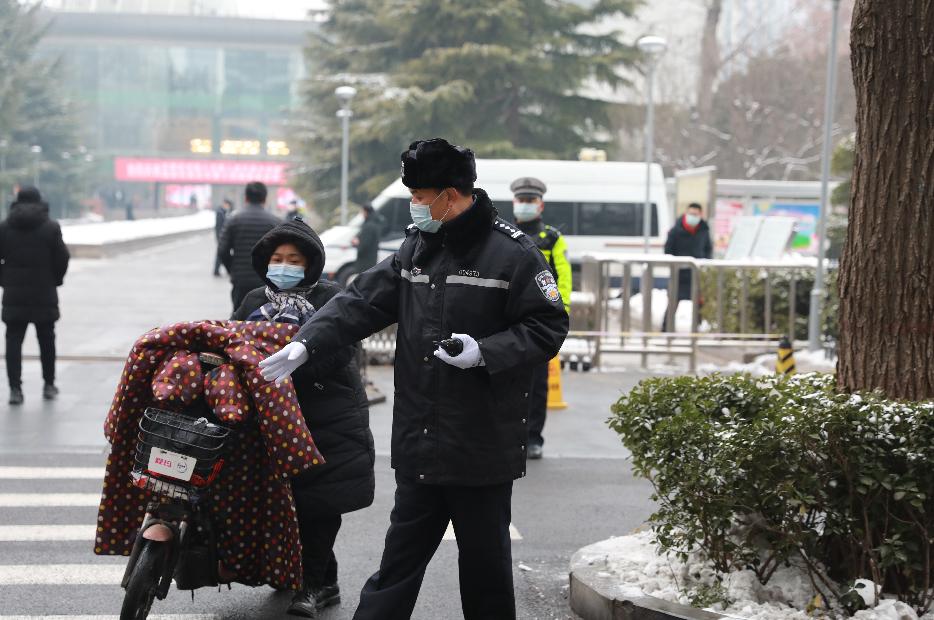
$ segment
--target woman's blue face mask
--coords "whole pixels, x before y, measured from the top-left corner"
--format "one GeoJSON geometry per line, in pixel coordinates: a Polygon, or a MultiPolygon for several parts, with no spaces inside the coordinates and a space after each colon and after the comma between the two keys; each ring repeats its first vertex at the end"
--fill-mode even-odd
{"type": "Polygon", "coordinates": [[[285,290],[290,289],[298,285],[305,278],[305,271],[304,267],[297,265],[290,265],[282,263],[268,264],[267,274],[267,278],[277,286],[281,290],[285,290]]]}

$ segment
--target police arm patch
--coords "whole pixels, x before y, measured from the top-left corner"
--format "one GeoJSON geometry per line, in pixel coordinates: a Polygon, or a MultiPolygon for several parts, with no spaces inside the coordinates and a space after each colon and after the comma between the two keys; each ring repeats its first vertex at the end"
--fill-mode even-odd
{"type": "Polygon", "coordinates": [[[546,270],[539,273],[535,276],[535,281],[546,300],[555,303],[560,302],[561,298],[555,277],[550,271],[546,270]]]}

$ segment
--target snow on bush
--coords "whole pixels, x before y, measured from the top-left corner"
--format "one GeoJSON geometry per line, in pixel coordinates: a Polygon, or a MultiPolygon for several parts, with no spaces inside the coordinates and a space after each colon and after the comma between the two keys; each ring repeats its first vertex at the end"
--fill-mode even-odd
{"type": "Polygon", "coordinates": [[[658,509],[650,518],[655,541],[684,563],[695,552],[701,552],[718,575],[749,571],[761,585],[769,585],[781,569],[791,564],[804,567],[812,592],[837,608],[854,613],[868,606],[851,586],[859,579],[869,579],[922,614],[931,609],[934,601],[934,499],[934,403],[903,403],[888,401],[879,394],[838,394],[832,375],[809,374],[786,379],[745,375],[648,379],[614,405],[610,424],[631,452],[636,472],[653,482],[658,509]]]}

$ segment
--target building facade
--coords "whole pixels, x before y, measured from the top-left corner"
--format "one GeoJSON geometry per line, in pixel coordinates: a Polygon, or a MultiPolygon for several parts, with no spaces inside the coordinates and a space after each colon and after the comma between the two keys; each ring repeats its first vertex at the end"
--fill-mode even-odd
{"type": "MultiPolygon", "coordinates": [[[[276,181],[285,190],[286,167],[292,162],[289,120],[299,104],[298,86],[304,75],[303,43],[316,27],[313,20],[274,20],[224,16],[219,10],[232,5],[222,2],[136,2],[150,13],[107,10],[105,6],[130,3],[110,0],[85,0],[86,10],[46,10],[49,27],[41,53],[62,63],[66,91],[78,105],[84,141],[100,163],[104,195],[125,196],[140,208],[217,203],[221,196],[237,196],[236,186],[251,171],[265,170],[263,179],[276,181]],[[146,174],[135,178],[130,171],[144,169],[146,174]]],[[[277,196],[291,196],[286,190],[277,196]]]]}

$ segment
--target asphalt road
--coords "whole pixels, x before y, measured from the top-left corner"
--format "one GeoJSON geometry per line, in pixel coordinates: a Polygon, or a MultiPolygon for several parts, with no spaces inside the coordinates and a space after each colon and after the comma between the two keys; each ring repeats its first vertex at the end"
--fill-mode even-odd
{"type": "MultiPolygon", "coordinates": [[[[225,317],[229,312],[228,283],[210,275],[213,240],[209,235],[102,261],[76,261],[61,291],[63,318],[59,324],[58,353],[77,360],[58,363],[61,398],[53,403],[40,401],[41,380],[38,361],[26,361],[24,375],[27,403],[21,408],[0,407],[0,618],[62,616],[117,617],[123,593],[118,585],[125,559],[93,556],[92,541],[105,451],[102,424],[123,364],[94,358],[125,354],[137,336],[155,325],[182,320],[225,317]]],[[[625,450],[605,424],[610,403],[642,377],[635,373],[597,374],[566,373],[563,379],[568,409],[548,414],[544,460],[530,463],[527,477],[515,483],[513,505],[513,564],[519,617],[525,619],[574,618],[567,605],[568,559],[577,548],[613,535],[626,534],[642,523],[651,511],[649,484],[632,477],[625,450]]],[[[388,460],[391,401],[371,408],[371,422],[378,452],[376,499],[372,507],[347,515],[336,546],[344,604],[320,614],[324,620],[351,618],[362,582],[377,568],[395,489],[388,460]]],[[[290,596],[267,588],[234,587],[229,591],[198,590],[193,601],[187,593],[174,591],[154,608],[153,614],[171,614],[175,620],[261,618],[281,618],[290,596]]],[[[446,539],[430,565],[413,618],[430,620],[462,618],[458,590],[456,541],[446,539]]],[[[369,375],[383,393],[392,396],[391,368],[373,367],[369,375]]],[[[25,352],[37,350],[31,341],[25,352]]]]}

